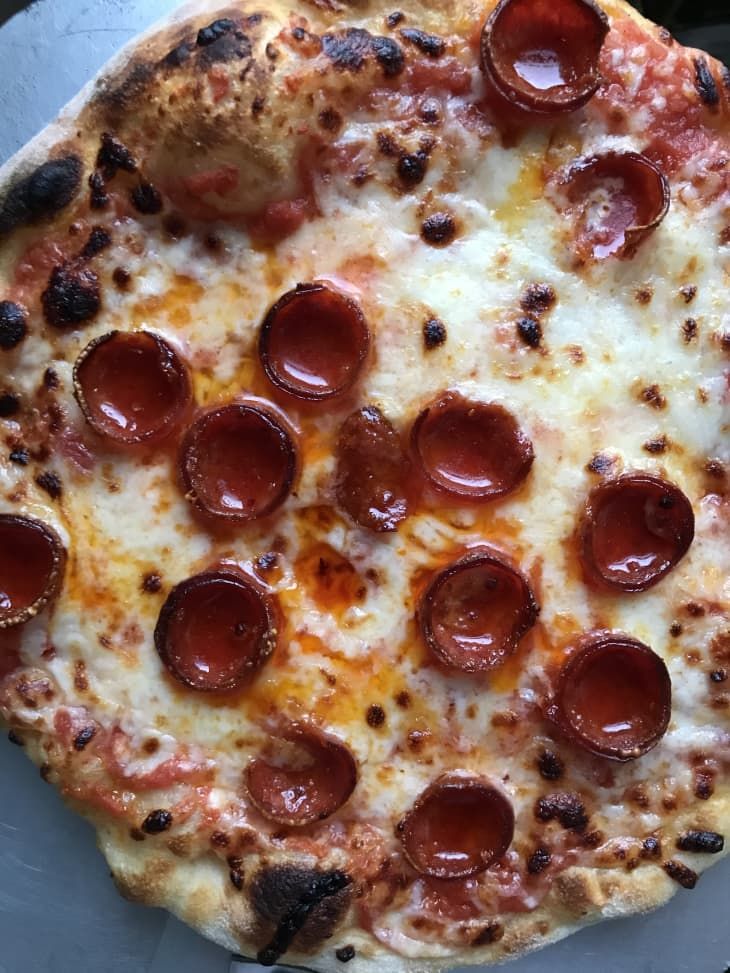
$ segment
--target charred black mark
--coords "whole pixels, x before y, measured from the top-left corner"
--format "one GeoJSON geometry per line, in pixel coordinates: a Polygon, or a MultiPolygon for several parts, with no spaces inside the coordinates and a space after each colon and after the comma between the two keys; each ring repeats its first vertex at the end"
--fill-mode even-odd
{"type": "Polygon", "coordinates": [[[96,734],[96,727],[93,725],[88,725],[79,731],[74,741],[74,749],[79,752],[83,751],[96,734]]]}
{"type": "Polygon", "coordinates": [[[530,317],[519,319],[516,326],[519,338],[527,346],[534,349],[540,346],[542,339],[542,327],[538,321],[530,317]]]}
{"type": "Polygon", "coordinates": [[[10,418],[17,414],[20,408],[20,402],[17,396],[7,392],[0,394],[0,418],[10,418]]]}
{"type": "Polygon", "coordinates": [[[560,757],[552,751],[545,749],[538,755],[537,762],[538,771],[544,779],[553,781],[561,778],[564,772],[565,768],[564,764],[560,757]]]}
{"type": "Polygon", "coordinates": [[[444,246],[449,244],[454,238],[456,234],[456,225],[453,217],[449,213],[439,212],[428,216],[423,222],[421,228],[421,237],[426,243],[436,246],[444,246]]]}
{"type": "Polygon", "coordinates": [[[538,799],[535,806],[535,817],[541,821],[547,822],[557,819],[563,828],[571,830],[581,830],[586,827],[588,820],[584,804],[578,794],[570,792],[557,792],[538,799]]]}
{"type": "Polygon", "coordinates": [[[133,103],[141,98],[148,86],[155,76],[155,65],[142,62],[134,64],[123,82],[117,87],[106,91],[102,96],[107,108],[109,115],[115,119],[132,109],[133,103]]]}
{"type": "Polygon", "coordinates": [[[9,455],[9,461],[19,465],[24,466],[28,465],[30,457],[29,451],[23,447],[13,449],[9,455]]]}
{"type": "Polygon", "coordinates": [[[92,258],[100,253],[109,246],[111,245],[111,235],[104,227],[97,226],[92,228],[89,238],[80,255],[81,259],[87,260],[92,258]]]}
{"type": "Polygon", "coordinates": [[[254,910],[263,921],[274,924],[276,928],[271,941],[258,953],[257,961],[265,966],[272,966],[285,953],[297,937],[300,948],[311,948],[329,937],[349,905],[351,877],[340,870],[328,872],[283,865],[262,869],[254,880],[251,889],[251,900],[254,910]]]}
{"type": "Polygon", "coordinates": [[[387,16],[386,21],[388,27],[393,28],[397,26],[402,23],[405,18],[405,14],[400,11],[395,11],[387,16]]]}
{"type": "Polygon", "coordinates": [[[695,340],[698,334],[699,329],[698,322],[693,318],[688,318],[683,322],[682,331],[684,343],[688,344],[695,340]]]}
{"type": "Polygon", "coordinates": [[[423,324],[423,337],[425,349],[428,351],[432,350],[444,344],[447,338],[446,326],[439,318],[431,317],[423,324]]]}
{"type": "Polygon", "coordinates": [[[130,196],[132,202],[135,208],[139,213],[147,215],[153,215],[159,213],[163,207],[163,201],[160,193],[150,182],[142,181],[132,189],[130,196]]]}
{"type": "Polygon", "coordinates": [[[368,707],[366,714],[366,721],[369,726],[373,728],[378,728],[384,725],[386,719],[386,715],[383,707],[378,704],[373,704],[368,707]]]}
{"type": "Polygon", "coordinates": [[[444,39],[416,28],[405,28],[400,31],[400,35],[404,40],[418,48],[421,52],[432,58],[438,58],[444,53],[446,46],[444,39]]]}
{"type": "Polygon", "coordinates": [[[698,289],[696,285],[685,285],[680,288],[680,294],[686,304],[690,304],[695,297],[697,293],[698,289]]]}
{"type": "Polygon", "coordinates": [[[31,173],[13,184],[8,191],[0,208],[0,234],[6,233],[18,226],[30,224],[53,217],[66,207],[76,195],[81,183],[83,167],[80,157],[74,155],[69,155],[62,158],[47,161],[38,167],[31,173]]]}
{"type": "Polygon", "coordinates": [[[380,36],[372,37],[372,49],[376,59],[386,77],[394,77],[401,73],[404,67],[404,55],[402,50],[396,42],[389,38],[380,36]]]}
{"type": "Polygon", "coordinates": [[[318,118],[319,125],[325,130],[331,132],[336,132],[342,127],[342,116],[333,108],[328,107],[320,112],[318,118]]]}
{"type": "Polygon", "coordinates": [[[57,500],[62,496],[63,489],[60,477],[55,472],[47,471],[35,477],[36,484],[48,494],[52,499],[57,500]]]}
{"type": "Polygon", "coordinates": [[[101,145],[96,158],[96,168],[101,174],[105,181],[109,181],[115,177],[118,171],[133,173],[137,171],[137,163],[131,151],[122,143],[106,131],[101,137],[101,145]]]}
{"type": "Polygon", "coordinates": [[[543,846],[539,846],[529,857],[527,861],[527,873],[534,875],[542,872],[551,864],[551,855],[548,849],[543,846]]]}
{"type": "Polygon", "coordinates": [[[351,961],[355,957],[356,953],[354,946],[349,944],[336,950],[335,953],[336,958],[339,962],[346,963],[351,961]]]}
{"type": "Polygon", "coordinates": [[[532,283],[527,287],[520,300],[520,305],[522,309],[526,314],[538,316],[548,311],[555,305],[557,298],[555,290],[550,284],[544,283],[532,283]]]}
{"type": "Polygon", "coordinates": [[[132,278],[130,273],[125,267],[116,267],[112,274],[112,279],[117,288],[121,291],[125,291],[129,289],[129,285],[132,278]]]}
{"type": "Polygon", "coordinates": [[[690,890],[696,886],[698,879],[698,875],[688,867],[675,860],[670,860],[664,863],[663,868],[667,875],[684,888],[690,890]]]}
{"type": "Polygon", "coordinates": [[[45,369],[43,376],[43,387],[49,390],[56,390],[60,388],[60,380],[57,371],[50,366],[45,369]]]}
{"type": "Polygon", "coordinates": [[[471,941],[471,945],[475,947],[490,945],[502,939],[504,934],[504,929],[502,925],[495,920],[490,920],[471,941]]]}
{"type": "Polygon", "coordinates": [[[141,587],[144,592],[152,594],[160,591],[162,587],[162,580],[160,575],[156,573],[149,573],[144,576],[141,587]]]}
{"type": "Polygon", "coordinates": [[[41,298],[46,321],[53,326],[59,328],[73,327],[93,319],[100,310],[101,302],[99,279],[92,269],[61,265],[53,269],[48,285],[41,298]]]}
{"type": "Polygon", "coordinates": [[[218,40],[226,34],[236,29],[235,22],[227,18],[222,18],[213,22],[206,27],[199,30],[196,40],[197,45],[201,47],[207,46],[218,40]]]}
{"type": "Polygon", "coordinates": [[[661,841],[654,836],[650,836],[643,840],[640,856],[645,859],[649,859],[661,857],[662,851],[661,841]]]}
{"type": "Polygon", "coordinates": [[[713,108],[719,104],[719,93],[718,88],[707,61],[704,57],[698,57],[694,59],[695,75],[695,87],[703,103],[707,106],[713,108]]]}
{"type": "Polygon", "coordinates": [[[196,40],[197,46],[202,49],[200,58],[201,62],[208,65],[218,62],[222,62],[250,57],[252,48],[250,41],[246,34],[240,30],[235,22],[227,18],[220,18],[199,31],[196,40]]]}
{"type": "Polygon", "coordinates": [[[723,851],[724,847],[724,837],[720,834],[712,831],[690,830],[679,836],[676,843],[677,848],[684,851],[708,854],[717,854],[723,851]]]}
{"type": "Polygon", "coordinates": [[[410,188],[422,182],[426,174],[428,162],[428,153],[424,150],[419,150],[418,152],[405,154],[400,157],[397,167],[398,176],[402,184],[410,188]]]}
{"type": "Polygon", "coordinates": [[[151,835],[162,833],[170,828],[173,820],[172,814],[168,811],[163,809],[158,809],[150,812],[144,820],[141,826],[142,831],[151,835]]]}
{"type": "Polygon", "coordinates": [[[366,30],[359,28],[348,28],[343,32],[336,34],[325,34],[322,38],[322,49],[325,55],[330,59],[337,70],[355,72],[362,68],[371,49],[372,35],[366,30]]]}
{"type": "Polygon", "coordinates": [[[23,307],[11,301],[0,301],[0,350],[12,350],[23,340],[27,332],[27,317],[23,307]]]}
{"type": "Polygon", "coordinates": [[[190,57],[192,52],[195,48],[195,44],[189,41],[185,41],[178,45],[174,48],[163,58],[161,62],[163,66],[175,68],[179,67],[187,61],[190,57]]]}
{"type": "Polygon", "coordinates": [[[106,191],[106,183],[104,177],[100,171],[96,170],[89,176],[90,198],[90,205],[92,210],[100,210],[106,208],[110,200],[108,193],[106,191]]]}

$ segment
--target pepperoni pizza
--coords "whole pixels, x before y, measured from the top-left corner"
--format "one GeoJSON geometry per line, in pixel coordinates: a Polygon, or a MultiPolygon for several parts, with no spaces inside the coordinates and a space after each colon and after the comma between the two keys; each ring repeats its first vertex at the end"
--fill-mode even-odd
{"type": "Polygon", "coordinates": [[[52,125],[0,171],[0,713],[10,732],[67,800],[94,823],[118,888],[134,900],[167,907],[222,945],[271,965],[281,957],[321,970],[430,970],[494,961],[549,943],[588,922],[658,906],[723,852],[730,815],[729,414],[730,74],[705,54],[685,49],[618,0],[407,0],[396,10],[378,0],[196,0],[122,52],[52,125]]]}

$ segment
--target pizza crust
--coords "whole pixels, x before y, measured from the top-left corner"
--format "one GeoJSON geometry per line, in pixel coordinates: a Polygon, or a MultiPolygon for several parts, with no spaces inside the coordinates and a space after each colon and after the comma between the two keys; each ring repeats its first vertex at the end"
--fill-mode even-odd
{"type": "MultiPolygon", "coordinates": [[[[268,0],[262,20],[252,28],[251,64],[235,91],[247,106],[263,98],[271,109],[263,123],[248,112],[232,126],[209,105],[207,114],[193,118],[184,101],[170,104],[161,123],[155,117],[169,93],[169,81],[156,65],[173,49],[214,18],[230,14],[238,18],[259,12],[259,6],[250,0],[244,5],[199,0],[185,5],[131,42],[71,101],[58,118],[0,169],[0,193],[7,193],[39,165],[70,152],[82,158],[85,174],[92,170],[100,133],[109,127],[144,158],[152,179],[166,182],[180,165],[193,173],[214,164],[225,164],[231,153],[242,154],[254,178],[248,192],[235,201],[240,213],[254,213],[268,200],[287,199],[299,191],[295,162],[299,142],[279,137],[284,125],[313,124],[312,91],[299,89],[293,96],[272,72],[266,49],[293,17],[305,16],[317,33],[342,20],[375,31],[389,7],[381,2],[342,3],[268,0]],[[161,125],[160,152],[149,159],[144,143],[146,126],[161,125]]],[[[498,962],[543,946],[595,921],[645,912],[666,903],[678,887],[658,865],[644,863],[633,872],[572,867],[559,874],[549,895],[535,911],[504,920],[504,936],[492,945],[449,951],[448,958],[410,959],[381,948],[354,923],[350,912],[332,931],[332,938],[315,961],[321,971],[341,970],[333,949],[347,943],[355,946],[356,956],[346,968],[356,973],[441,971],[445,964],[498,962]]],[[[173,851],[152,841],[131,845],[126,832],[105,816],[78,806],[97,828],[99,844],[108,861],[120,892],[134,902],[164,907],[220,945],[235,952],[253,956],[261,944],[261,921],[251,904],[251,876],[247,876],[243,892],[236,889],[214,856],[187,858],[184,846],[173,851]]],[[[491,3],[479,4],[465,0],[446,15],[441,2],[404,5],[403,10],[414,11],[421,26],[445,35],[465,30],[464,24],[483,18],[491,3]]],[[[730,820],[730,793],[716,794],[702,816],[703,827],[721,832],[730,820]]],[[[330,861],[283,855],[260,862],[257,870],[279,866],[334,868],[347,864],[334,855],[330,861]]],[[[643,29],[655,36],[658,29],[621,0],[603,0],[602,5],[612,17],[630,17],[643,29]]],[[[0,271],[6,275],[26,237],[23,227],[6,242],[0,260],[0,271]]],[[[48,757],[42,736],[28,732],[24,741],[29,754],[41,766],[48,757]]],[[[718,857],[683,856],[698,873],[718,857]]],[[[287,963],[311,963],[313,953],[287,952],[287,963]]],[[[333,90],[345,80],[331,67],[327,81],[333,90]]]]}

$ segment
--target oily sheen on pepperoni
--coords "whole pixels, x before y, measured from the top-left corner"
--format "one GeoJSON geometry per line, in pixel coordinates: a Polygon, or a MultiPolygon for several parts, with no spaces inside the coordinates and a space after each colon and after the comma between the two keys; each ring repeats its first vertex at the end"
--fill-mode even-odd
{"type": "Polygon", "coordinates": [[[573,111],[585,104],[597,90],[601,80],[598,68],[599,55],[609,28],[607,15],[591,0],[501,0],[485,23],[481,39],[481,63],[487,79],[509,106],[531,114],[550,115],[573,111]]]}
{"type": "Polygon", "coordinates": [[[295,397],[310,400],[330,399],[341,394],[354,384],[366,359],[370,342],[369,331],[362,311],[354,300],[323,284],[301,284],[281,297],[269,310],[262,325],[259,340],[259,354],[265,373],[273,385],[295,397]]]}
{"type": "Polygon", "coordinates": [[[515,649],[519,641],[536,621],[539,611],[528,580],[496,552],[479,547],[436,574],[421,598],[418,615],[422,636],[427,646],[441,662],[452,668],[468,672],[486,671],[500,665],[515,649]]]}
{"type": "Polygon", "coordinates": [[[459,772],[450,772],[441,776],[424,791],[396,828],[409,863],[421,874],[440,879],[465,878],[486,870],[503,856],[512,842],[514,831],[514,813],[510,802],[500,790],[486,779],[459,772]]]}
{"type": "Polygon", "coordinates": [[[61,585],[66,559],[66,553],[62,543],[55,531],[43,522],[27,517],[6,514],[0,516],[0,629],[21,624],[29,620],[55,598],[61,585]]]}
{"type": "Polygon", "coordinates": [[[180,460],[181,474],[187,497],[199,510],[213,517],[235,521],[250,521],[269,514],[284,502],[293,485],[297,467],[297,453],[291,433],[273,409],[250,403],[235,403],[203,414],[190,429],[183,444],[180,460]]]}
{"type": "Polygon", "coordinates": [[[340,429],[336,448],[337,470],[337,502],[359,525],[375,531],[393,531],[408,516],[408,501],[406,486],[410,463],[398,432],[376,406],[366,406],[349,415],[340,429]]]}
{"type": "Polygon", "coordinates": [[[568,170],[561,180],[574,220],[574,246],[578,257],[599,260],[612,256],[629,259],[639,246],[659,225],[667,214],[670,204],[670,188],[666,177],[656,164],[640,153],[612,151],[578,160],[568,170]]]}
{"type": "Polygon", "coordinates": [[[635,759],[652,749],[666,732],[671,713],[671,682],[665,663],[652,649],[635,639],[621,633],[599,631],[587,634],[580,642],[576,652],[565,663],[559,676],[556,693],[547,713],[568,737],[584,749],[596,755],[622,761],[635,759]]]}
{"type": "Polygon", "coordinates": [[[413,450],[423,473],[433,486],[448,495],[469,501],[488,501],[504,496],[518,487],[529,473],[534,457],[532,444],[509,411],[499,404],[472,401],[455,392],[446,392],[422,411],[413,425],[411,436],[413,450]]]}
{"type": "Polygon", "coordinates": [[[155,646],[162,661],[173,677],[191,689],[206,691],[221,691],[235,689],[251,678],[271,654],[276,644],[277,630],[277,616],[273,600],[239,575],[222,571],[211,571],[196,575],[178,584],[170,593],[161,611],[154,634],[155,646]]]}
{"type": "Polygon", "coordinates": [[[328,817],[341,807],[349,798],[357,783],[357,765],[349,749],[339,740],[323,732],[313,725],[299,722],[290,724],[278,734],[279,739],[290,745],[276,760],[270,755],[253,758],[247,767],[245,777],[248,793],[255,806],[268,818],[278,823],[293,826],[303,826],[328,817]]]}
{"type": "Polygon", "coordinates": [[[685,555],[694,537],[694,514],[689,500],[677,486],[650,473],[630,473],[602,483],[592,490],[587,499],[580,530],[580,555],[585,578],[595,586],[629,592],[644,591],[659,582],[685,555]]]}
{"type": "Polygon", "coordinates": [[[125,333],[114,331],[94,340],[81,352],[74,369],[74,392],[87,421],[97,433],[116,442],[130,445],[145,442],[156,442],[166,437],[179,426],[193,397],[187,368],[177,352],[159,336],[145,331],[125,333]]]}

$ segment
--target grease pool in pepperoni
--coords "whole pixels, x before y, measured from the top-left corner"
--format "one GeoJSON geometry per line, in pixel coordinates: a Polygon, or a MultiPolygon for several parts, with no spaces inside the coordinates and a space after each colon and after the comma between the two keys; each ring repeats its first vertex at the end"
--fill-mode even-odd
{"type": "Polygon", "coordinates": [[[600,484],[592,490],[587,499],[580,528],[580,556],[585,578],[595,586],[630,593],[641,592],[658,583],[686,554],[694,537],[694,514],[689,500],[677,486],[650,473],[629,473],[600,484]]]}
{"type": "Polygon", "coordinates": [[[277,613],[273,599],[244,578],[232,572],[210,571],[193,576],[178,584],[170,593],[160,613],[154,635],[155,646],[162,661],[173,677],[191,689],[203,691],[224,691],[236,689],[250,679],[272,653],[277,639],[277,613]]]}
{"type": "Polygon", "coordinates": [[[514,813],[510,802],[500,789],[485,779],[462,772],[450,772],[439,777],[421,794],[396,828],[409,862],[421,874],[440,879],[465,878],[486,870],[506,853],[512,841],[514,830],[514,813]]]}
{"type": "Polygon", "coordinates": [[[505,495],[517,488],[528,475],[534,459],[533,445],[512,414],[500,404],[468,400],[458,392],[444,393],[421,412],[413,425],[411,436],[413,451],[426,478],[442,492],[465,501],[489,501],[505,495]]]}
{"type": "Polygon", "coordinates": [[[28,621],[56,597],[61,586],[66,558],[66,553],[60,538],[50,526],[36,519],[10,514],[0,515],[0,629],[22,624],[28,621]]]}
{"type": "Polygon", "coordinates": [[[128,332],[112,331],[94,340],[83,350],[74,367],[74,393],[86,420],[97,433],[115,442],[128,445],[161,441],[179,427],[191,403],[192,391],[188,369],[178,353],[160,336],[146,331],[128,332]]]}
{"type": "Polygon", "coordinates": [[[297,722],[288,725],[278,736],[289,746],[276,761],[262,756],[254,758],[247,767],[245,777],[248,793],[255,806],[270,820],[290,826],[303,826],[328,817],[340,808],[349,798],[357,783],[357,765],[351,752],[343,742],[307,723],[297,722]]]}
{"type": "Polygon", "coordinates": [[[639,153],[613,151],[577,160],[561,178],[561,186],[568,200],[568,210],[574,218],[575,250],[579,257],[600,260],[610,257],[630,258],[639,246],[660,224],[668,212],[671,194],[666,176],[654,162],[639,153]]]}
{"type": "Polygon", "coordinates": [[[515,649],[519,641],[536,621],[539,610],[528,580],[498,553],[486,548],[477,548],[436,574],[420,599],[418,617],[424,642],[441,662],[452,668],[467,672],[487,671],[500,665],[515,649]]]}
{"type": "Polygon", "coordinates": [[[340,429],[336,449],[337,468],[336,477],[337,503],[361,526],[380,532],[394,531],[407,516],[409,507],[406,487],[410,463],[398,432],[376,406],[366,406],[349,415],[340,429]]]}
{"type": "Polygon", "coordinates": [[[571,740],[593,754],[621,761],[636,759],[653,748],[666,732],[671,714],[671,681],[665,663],[650,647],[623,633],[596,631],[586,635],[561,670],[554,698],[548,709],[548,715],[571,740]]]}
{"type": "Polygon", "coordinates": [[[510,106],[531,114],[550,116],[579,109],[594,95],[601,81],[598,66],[600,52],[609,28],[608,17],[593,0],[500,0],[484,25],[481,40],[481,64],[486,76],[498,93],[510,106]]]}
{"type": "Polygon", "coordinates": [[[265,373],[273,385],[297,398],[315,401],[334,398],[347,390],[355,383],[367,357],[370,341],[369,330],[361,309],[353,299],[330,287],[319,283],[307,283],[287,292],[271,307],[263,321],[259,338],[259,354],[265,373]]]}
{"type": "Polygon", "coordinates": [[[187,498],[201,511],[212,517],[243,522],[253,520],[271,513],[283,503],[292,488],[297,471],[297,453],[292,434],[284,420],[272,409],[257,403],[235,403],[209,411],[197,419],[186,436],[180,456],[180,467],[187,498]]]}

